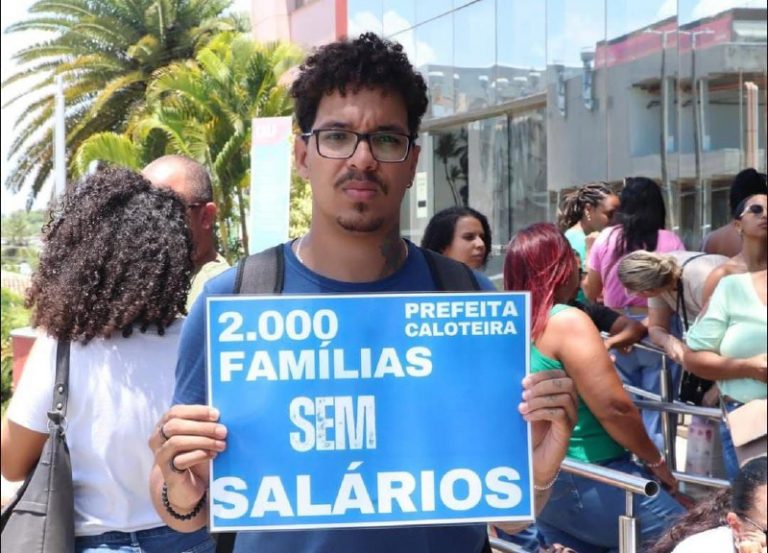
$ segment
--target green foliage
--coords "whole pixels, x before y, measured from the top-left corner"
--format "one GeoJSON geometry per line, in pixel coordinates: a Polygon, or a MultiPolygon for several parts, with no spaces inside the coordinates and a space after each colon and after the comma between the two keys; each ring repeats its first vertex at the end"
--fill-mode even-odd
{"type": "Polygon", "coordinates": [[[104,133],[92,137],[83,144],[75,156],[75,166],[82,172],[94,159],[131,167],[140,167],[162,154],[180,154],[199,161],[210,170],[214,190],[214,200],[219,208],[217,225],[220,245],[225,256],[232,263],[242,251],[248,251],[247,210],[249,203],[251,130],[253,118],[290,115],[292,108],[287,89],[279,81],[282,75],[301,61],[304,53],[295,46],[280,43],[261,45],[245,34],[226,32],[217,35],[190,60],[175,62],[155,72],[147,89],[145,109],[131,119],[125,134],[104,133]]]}
{"type": "Polygon", "coordinates": [[[296,238],[308,232],[311,219],[312,201],[311,188],[308,181],[299,176],[294,170],[292,174],[289,220],[289,238],[296,238]]]}
{"type": "Polygon", "coordinates": [[[21,210],[7,215],[3,214],[1,223],[2,245],[2,268],[19,273],[23,264],[34,270],[38,266],[39,252],[39,239],[46,216],[45,211],[34,211],[28,212],[21,210]]]}
{"type": "Polygon", "coordinates": [[[17,211],[7,216],[3,215],[2,222],[2,237],[6,244],[16,246],[27,246],[31,232],[32,234],[32,228],[24,211],[17,211]]]}
{"type": "Polygon", "coordinates": [[[0,329],[1,329],[1,351],[0,396],[3,413],[11,395],[12,377],[12,367],[13,359],[10,334],[12,330],[26,326],[29,322],[29,312],[23,306],[23,299],[18,295],[4,288],[1,291],[2,297],[0,329]]]}
{"type": "MultiPolygon", "coordinates": [[[[19,51],[12,58],[21,68],[2,83],[4,88],[15,84],[21,92],[5,105],[26,101],[24,113],[16,120],[17,133],[8,153],[14,161],[4,186],[17,192],[27,181],[31,181],[32,197],[36,195],[51,172],[53,162],[52,125],[55,99],[53,90],[56,77],[61,76],[65,84],[67,150],[73,154],[90,135],[110,131],[120,133],[126,130],[131,117],[145,108],[145,92],[149,80],[155,71],[177,61],[191,58],[219,32],[227,30],[245,30],[242,17],[222,17],[222,12],[230,6],[232,0],[56,0],[37,0],[29,9],[30,17],[7,28],[5,32],[42,31],[45,39],[19,51]]],[[[70,177],[75,167],[69,166],[70,177]]]]}

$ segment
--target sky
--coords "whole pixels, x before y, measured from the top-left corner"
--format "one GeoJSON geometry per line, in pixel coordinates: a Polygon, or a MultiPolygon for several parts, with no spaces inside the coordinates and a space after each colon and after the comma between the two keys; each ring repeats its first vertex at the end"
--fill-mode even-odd
{"type": "MultiPolygon", "coordinates": [[[[18,67],[10,60],[13,54],[25,47],[45,39],[45,33],[26,32],[6,34],[5,30],[11,25],[26,18],[30,6],[35,2],[31,0],[5,0],[1,2],[0,25],[2,32],[0,36],[0,58],[1,64],[0,73],[2,81],[15,72],[18,67]]],[[[22,189],[18,194],[13,194],[5,188],[4,183],[11,165],[7,158],[7,153],[15,133],[13,124],[22,112],[26,101],[22,100],[12,106],[2,108],[0,120],[0,150],[2,157],[0,168],[1,212],[5,214],[25,208],[29,192],[28,188],[22,189]]],[[[45,208],[51,196],[51,182],[47,182],[32,208],[45,208]]],[[[12,86],[0,90],[0,103],[4,104],[24,89],[12,86]]],[[[233,10],[239,12],[250,12],[251,0],[234,0],[233,10]]]]}
{"type": "MultiPolygon", "coordinates": [[[[681,24],[717,13],[733,7],[766,6],[764,0],[583,0],[547,0],[547,14],[554,14],[547,23],[546,61],[580,65],[579,54],[582,48],[592,47],[607,34],[611,38],[636,30],[677,13],[681,24]],[[607,20],[607,29],[601,22],[607,20]]],[[[524,24],[517,26],[515,45],[520,44],[520,48],[512,47],[515,65],[540,66],[544,56],[543,41],[533,29],[531,14],[526,15],[526,10],[535,9],[535,3],[527,0],[498,0],[514,4],[513,16],[524,24]],[[529,36],[516,36],[521,33],[534,32],[529,36]]],[[[14,135],[13,122],[21,113],[22,105],[15,105],[9,108],[3,108],[0,129],[0,153],[2,160],[0,183],[2,190],[2,212],[7,213],[24,208],[29,192],[27,188],[16,194],[11,194],[3,186],[8,169],[7,151],[14,135]]],[[[418,41],[419,37],[409,30],[397,36],[418,65],[443,62],[442,57],[453,50],[453,36],[444,36],[452,43],[440,45],[440,36],[429,37],[429,42],[418,41]]],[[[14,33],[8,36],[4,31],[0,36],[0,51],[2,80],[17,70],[10,60],[11,55],[18,50],[43,38],[39,33],[14,33]]],[[[10,25],[25,18],[32,0],[6,0],[1,3],[0,27],[4,30],[10,25]]],[[[357,30],[381,28],[381,23],[374,13],[358,13],[360,20],[350,22],[350,34],[357,30]]],[[[398,14],[389,11],[383,15],[388,27],[397,26],[404,29],[409,26],[408,21],[397,22],[398,14]]],[[[49,182],[38,196],[35,208],[44,208],[50,198],[51,186],[49,182]]],[[[249,12],[250,0],[234,0],[233,10],[249,12]]],[[[3,103],[13,96],[13,87],[0,93],[3,103]]],[[[432,9],[440,2],[451,4],[450,0],[424,0],[432,9]]],[[[473,43],[482,41],[462,41],[462,49],[471,49],[473,43]]],[[[462,52],[465,59],[478,58],[470,52],[462,52]]],[[[359,4],[361,0],[349,0],[350,5],[359,4]]],[[[482,7],[475,5],[465,9],[475,10],[482,7]]],[[[374,4],[369,0],[362,0],[366,4],[374,4]]]]}

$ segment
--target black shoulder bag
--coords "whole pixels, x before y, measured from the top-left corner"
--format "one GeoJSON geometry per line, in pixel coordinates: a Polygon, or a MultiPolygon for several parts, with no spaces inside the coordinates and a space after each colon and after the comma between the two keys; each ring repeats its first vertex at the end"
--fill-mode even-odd
{"type": "MultiPolygon", "coordinates": [[[[702,378],[684,369],[683,368],[679,396],[680,401],[701,407],[705,393],[714,385],[713,381],[702,378]]],[[[707,254],[703,253],[689,258],[682,264],[680,277],[677,282],[677,292],[676,311],[682,322],[684,331],[687,334],[689,327],[689,323],[685,301],[683,279],[683,272],[686,265],[691,261],[707,254]]]]}
{"type": "Polygon", "coordinates": [[[48,413],[49,435],[37,464],[15,496],[3,509],[0,515],[0,525],[3,553],[66,553],[74,550],[74,498],[70,455],[65,439],[65,418],[68,395],[70,342],[59,342],[57,348],[56,374],[51,409],[48,413]]]}

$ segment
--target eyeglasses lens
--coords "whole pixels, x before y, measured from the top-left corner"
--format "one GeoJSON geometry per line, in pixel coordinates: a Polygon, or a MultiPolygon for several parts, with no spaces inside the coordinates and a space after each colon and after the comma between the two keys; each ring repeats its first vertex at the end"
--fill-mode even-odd
{"type": "Polygon", "coordinates": [[[373,156],[376,160],[383,162],[401,162],[407,157],[410,141],[409,137],[403,134],[386,132],[378,132],[366,134],[361,134],[345,130],[330,129],[328,130],[318,130],[316,134],[319,154],[324,157],[335,159],[346,159],[353,156],[360,140],[367,140],[373,156]]]}

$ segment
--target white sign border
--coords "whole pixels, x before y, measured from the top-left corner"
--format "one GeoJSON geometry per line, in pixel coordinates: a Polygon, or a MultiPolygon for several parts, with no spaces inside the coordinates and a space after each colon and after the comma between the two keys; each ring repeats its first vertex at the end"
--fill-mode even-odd
{"type": "MultiPolygon", "coordinates": [[[[531,422],[526,422],[527,431],[529,479],[529,509],[532,515],[463,518],[459,519],[437,519],[410,521],[386,521],[371,523],[364,522],[350,523],[294,524],[259,526],[217,526],[213,514],[214,504],[212,494],[208,493],[208,529],[210,533],[247,531],[251,532],[272,531],[330,530],[336,529],[435,526],[451,526],[497,522],[512,522],[535,521],[535,496],[533,472],[532,437],[531,422]]],[[[528,323],[531,319],[531,293],[527,291],[514,292],[502,291],[479,292],[432,292],[345,294],[243,294],[211,295],[206,297],[206,355],[207,405],[212,408],[212,363],[210,326],[210,305],[213,300],[219,302],[255,300],[345,299],[392,297],[433,297],[444,298],[456,296],[482,297],[488,295],[527,296],[525,318],[528,323]]],[[[530,323],[526,329],[529,339],[525,341],[526,360],[525,367],[525,377],[530,375],[530,323]]],[[[209,462],[209,489],[213,474],[213,458],[209,462]]]]}

